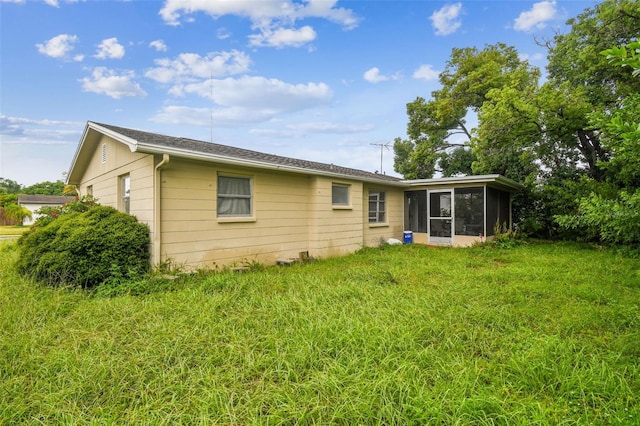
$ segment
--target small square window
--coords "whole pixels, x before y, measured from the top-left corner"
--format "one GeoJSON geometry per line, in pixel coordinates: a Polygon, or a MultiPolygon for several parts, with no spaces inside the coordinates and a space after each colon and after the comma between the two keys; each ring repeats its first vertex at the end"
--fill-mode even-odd
{"type": "Polygon", "coordinates": [[[247,177],[236,177],[219,175],[217,187],[217,213],[218,217],[251,216],[252,212],[252,179],[247,177]]]}
{"type": "Polygon", "coordinates": [[[335,206],[350,206],[349,191],[349,185],[337,184],[334,183],[332,186],[332,204],[335,206]]]}

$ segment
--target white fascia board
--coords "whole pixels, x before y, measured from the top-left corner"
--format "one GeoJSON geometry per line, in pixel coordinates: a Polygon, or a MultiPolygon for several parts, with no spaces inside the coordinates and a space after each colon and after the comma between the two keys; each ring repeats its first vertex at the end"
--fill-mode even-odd
{"type": "Polygon", "coordinates": [[[510,188],[519,190],[524,188],[524,185],[498,174],[491,174],[489,175],[477,175],[458,177],[435,178],[427,179],[422,179],[408,180],[402,181],[407,185],[412,187],[417,186],[422,186],[439,185],[439,186],[451,184],[479,184],[496,183],[510,188]]]}
{"type": "Polygon", "coordinates": [[[101,126],[93,122],[89,122],[87,126],[107,136],[124,144],[129,148],[131,152],[136,152],[139,144],[137,140],[133,139],[107,128],[101,126]]]}

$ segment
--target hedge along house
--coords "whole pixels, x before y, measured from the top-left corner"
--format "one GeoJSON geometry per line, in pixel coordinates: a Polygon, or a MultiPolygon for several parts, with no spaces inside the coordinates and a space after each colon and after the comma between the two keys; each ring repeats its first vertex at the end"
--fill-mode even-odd
{"type": "MultiPolygon", "coordinates": [[[[91,195],[101,203],[131,214],[150,227],[152,263],[158,263],[169,259],[190,268],[222,266],[245,260],[266,263],[302,257],[328,257],[346,254],[365,246],[376,246],[390,238],[402,239],[404,228],[415,230],[416,242],[443,243],[422,236],[422,220],[429,205],[422,200],[420,190],[425,194],[437,187],[451,189],[456,183],[441,186],[442,180],[406,181],[390,176],[326,164],[272,155],[218,144],[168,136],[92,122],[88,122],[75,154],[67,179],[68,184],[75,185],[80,195],[91,195]],[[414,213],[409,214],[414,206],[419,206],[414,213]]],[[[508,196],[508,190],[518,188],[516,183],[494,176],[477,178],[472,182],[458,182],[473,188],[502,186],[501,191],[508,196]]],[[[456,245],[474,240],[470,234],[468,240],[451,238],[449,244],[456,245]]]]}

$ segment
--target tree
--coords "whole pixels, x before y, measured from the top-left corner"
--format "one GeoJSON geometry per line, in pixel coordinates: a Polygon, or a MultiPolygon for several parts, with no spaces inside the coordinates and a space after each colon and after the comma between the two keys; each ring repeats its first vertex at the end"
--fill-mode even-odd
{"type": "MultiPolygon", "coordinates": [[[[569,99],[569,105],[581,105],[569,117],[563,118],[559,124],[575,133],[576,144],[588,169],[590,176],[600,182],[615,175],[605,173],[606,163],[613,159],[610,150],[601,143],[603,121],[594,121],[591,117],[593,113],[606,115],[620,108],[620,104],[629,96],[640,91],[640,80],[621,67],[611,67],[606,57],[599,52],[614,46],[628,45],[640,32],[640,3],[630,0],[608,0],[586,10],[575,18],[570,19],[571,30],[566,34],[556,36],[549,50],[549,64],[547,68],[549,75],[547,86],[559,93],[566,92],[577,93],[578,98],[569,99]]],[[[607,169],[615,173],[614,167],[607,169]]]]}
{"type": "Polygon", "coordinates": [[[3,178],[0,178],[0,194],[15,194],[20,192],[22,188],[22,185],[12,180],[3,178]]]}
{"type": "MultiPolygon", "coordinates": [[[[584,239],[595,239],[607,243],[620,244],[638,249],[640,241],[640,93],[634,93],[622,100],[620,108],[609,115],[605,113],[596,113],[591,116],[594,124],[602,129],[602,141],[611,149],[612,159],[604,166],[616,173],[614,182],[623,188],[613,195],[594,192],[581,199],[577,213],[573,215],[560,215],[555,218],[564,229],[580,230],[584,239]]],[[[635,41],[625,46],[608,49],[601,52],[611,64],[623,67],[630,67],[632,76],[640,76],[640,42],[635,41]]]]}
{"type": "Polygon", "coordinates": [[[524,90],[531,85],[536,85],[540,74],[538,69],[521,60],[515,48],[501,43],[487,46],[482,51],[475,48],[454,48],[444,70],[439,78],[442,87],[432,92],[430,102],[421,97],[406,105],[409,119],[407,131],[409,140],[396,139],[394,150],[396,154],[394,169],[406,177],[419,178],[431,178],[437,170],[446,175],[465,174],[469,172],[475,154],[462,152],[470,149],[476,131],[467,125],[467,117],[480,111],[485,102],[490,91],[507,87],[517,90],[524,90]]]}
{"type": "Polygon", "coordinates": [[[59,180],[54,182],[47,181],[35,184],[25,188],[20,192],[25,194],[40,195],[64,195],[64,190],[65,186],[63,181],[59,180]]]}
{"type": "Polygon", "coordinates": [[[33,214],[29,210],[22,206],[17,204],[10,204],[4,207],[4,213],[5,217],[15,223],[22,224],[25,218],[31,218],[33,214]]]}
{"type": "Polygon", "coordinates": [[[588,8],[581,14],[567,21],[571,28],[568,33],[556,35],[553,42],[549,44],[549,63],[547,67],[550,80],[558,84],[567,82],[571,87],[584,87],[587,102],[595,106],[614,107],[620,98],[638,92],[639,82],[632,74],[619,67],[611,67],[606,57],[599,53],[614,46],[623,46],[633,41],[640,33],[640,4],[635,0],[605,0],[592,8],[588,8]]]}

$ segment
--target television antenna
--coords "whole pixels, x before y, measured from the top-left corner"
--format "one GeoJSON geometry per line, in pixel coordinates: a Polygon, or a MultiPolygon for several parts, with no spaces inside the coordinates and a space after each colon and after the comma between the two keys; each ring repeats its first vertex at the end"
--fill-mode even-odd
{"type": "Polygon", "coordinates": [[[389,147],[391,143],[392,142],[389,142],[385,143],[370,143],[370,145],[375,146],[380,146],[380,173],[383,174],[383,157],[384,149],[385,147],[388,151],[390,149],[389,147]]]}

